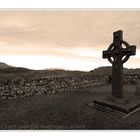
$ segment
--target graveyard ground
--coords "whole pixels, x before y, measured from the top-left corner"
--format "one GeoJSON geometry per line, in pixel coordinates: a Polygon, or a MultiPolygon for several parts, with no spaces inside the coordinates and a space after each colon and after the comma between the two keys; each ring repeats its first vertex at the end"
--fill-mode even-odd
{"type": "MultiPolygon", "coordinates": [[[[100,87],[84,89],[80,90],[72,91],[65,93],[50,95],[38,95],[30,97],[16,99],[14,100],[1,100],[0,103],[0,129],[66,129],[93,129],[91,130],[100,129],[140,129],[140,117],[136,122],[135,120],[135,116],[133,119],[131,116],[130,122],[134,121],[135,122],[133,123],[129,123],[124,120],[126,119],[120,119],[119,116],[115,115],[108,114],[98,110],[96,110],[85,104],[88,103],[92,103],[93,100],[101,96],[108,95],[110,94],[110,89],[111,89],[110,85],[105,85],[107,86],[100,86],[100,87]]],[[[125,93],[129,94],[133,94],[135,90],[135,86],[125,86],[125,93]]]]}

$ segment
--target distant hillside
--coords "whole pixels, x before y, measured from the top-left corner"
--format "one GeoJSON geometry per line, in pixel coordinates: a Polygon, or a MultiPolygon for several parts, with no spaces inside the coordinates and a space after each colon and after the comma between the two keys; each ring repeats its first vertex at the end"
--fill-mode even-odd
{"type": "MultiPolygon", "coordinates": [[[[111,66],[108,66],[104,67],[100,67],[90,71],[90,73],[94,74],[95,75],[110,75],[112,72],[112,67],[111,66]]],[[[124,74],[140,74],[140,68],[132,69],[124,68],[123,72],[124,70],[124,74]]]]}
{"type": "Polygon", "coordinates": [[[30,69],[19,67],[10,66],[10,65],[0,62],[0,73],[17,73],[26,72],[30,71],[30,69]]]}
{"type": "MultiPolygon", "coordinates": [[[[90,71],[91,72],[78,71],[74,70],[76,71],[65,70],[57,69],[52,69],[36,70],[32,70],[27,68],[17,67],[11,66],[4,63],[1,63],[0,61],[0,73],[6,74],[7,72],[8,74],[13,73],[15,75],[14,73],[18,73],[23,75],[24,73],[27,74],[31,75],[46,76],[61,76],[74,75],[78,75],[88,73],[92,75],[111,75],[112,71],[112,67],[111,66],[101,67],[95,69],[90,71]]],[[[124,74],[140,74],[140,68],[132,69],[130,69],[124,68],[124,74]]]]}
{"type": "Polygon", "coordinates": [[[29,69],[20,67],[9,67],[7,68],[3,69],[5,68],[1,69],[0,68],[0,73],[25,73],[26,71],[26,73],[32,70],[29,69]]]}
{"type": "Polygon", "coordinates": [[[0,73],[6,74],[6,73],[10,74],[11,73],[15,74],[13,73],[20,73],[24,74],[23,73],[27,74],[27,73],[31,75],[37,75],[44,76],[42,75],[49,76],[58,76],[73,75],[78,75],[86,72],[80,71],[73,71],[58,69],[51,69],[37,70],[33,70],[26,68],[20,67],[16,67],[8,65],[4,63],[1,63],[0,61],[0,73]]]}
{"type": "Polygon", "coordinates": [[[0,62],[0,69],[12,68],[13,67],[4,63],[0,62]]]}
{"type": "Polygon", "coordinates": [[[112,67],[110,66],[106,66],[108,67],[100,67],[90,71],[90,73],[94,74],[95,75],[110,75],[112,71],[112,67]]]}
{"type": "Polygon", "coordinates": [[[32,72],[32,73],[37,74],[48,76],[64,76],[73,75],[77,75],[86,73],[87,72],[79,71],[72,71],[68,70],[54,69],[46,69],[44,70],[37,70],[32,72]]]}

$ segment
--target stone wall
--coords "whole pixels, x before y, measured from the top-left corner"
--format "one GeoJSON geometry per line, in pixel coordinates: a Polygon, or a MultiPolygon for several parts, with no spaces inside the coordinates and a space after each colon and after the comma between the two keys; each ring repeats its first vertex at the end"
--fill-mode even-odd
{"type": "Polygon", "coordinates": [[[124,84],[129,84],[136,85],[137,81],[140,80],[140,75],[136,74],[129,74],[128,76],[128,74],[124,76],[124,84]]]}
{"type": "MultiPolygon", "coordinates": [[[[73,90],[87,88],[91,87],[98,86],[111,83],[111,77],[109,76],[96,76],[89,74],[81,74],[83,75],[67,76],[59,76],[55,77],[51,76],[41,77],[21,77],[17,77],[10,79],[0,79],[0,99],[12,99],[30,96],[34,95],[47,94],[55,94],[73,90]]],[[[131,74],[127,75],[124,75],[124,84],[136,84],[137,81],[140,80],[140,75],[133,74],[129,75],[131,74]]]]}
{"type": "Polygon", "coordinates": [[[86,88],[103,85],[108,83],[108,76],[92,76],[87,74],[83,75],[71,76],[55,77],[51,77],[39,78],[35,77],[31,78],[14,78],[10,80],[6,79],[7,80],[2,79],[0,82],[0,98],[3,99],[12,99],[30,96],[34,95],[47,94],[55,94],[73,90],[86,88]]]}
{"type": "MultiPolygon", "coordinates": [[[[140,74],[125,74],[124,77],[124,84],[129,85],[129,84],[136,85],[137,81],[140,80],[140,74]]],[[[110,75],[109,77],[109,83],[111,83],[111,79],[112,79],[110,75]]]]}

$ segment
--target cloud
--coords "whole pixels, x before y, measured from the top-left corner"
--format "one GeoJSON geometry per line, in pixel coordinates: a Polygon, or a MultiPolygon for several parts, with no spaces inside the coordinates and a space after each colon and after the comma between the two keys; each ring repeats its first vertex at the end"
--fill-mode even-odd
{"type": "MultiPolygon", "coordinates": [[[[57,57],[65,59],[73,59],[80,61],[84,61],[88,64],[92,62],[96,63],[98,59],[98,64],[102,65],[106,64],[107,60],[102,62],[102,51],[107,49],[112,42],[113,35],[112,34],[114,31],[122,29],[124,32],[124,40],[128,41],[131,44],[133,44],[140,48],[140,29],[139,31],[140,23],[140,11],[78,11],[14,11],[0,11],[0,55],[17,55],[18,58],[20,55],[41,56],[57,57]]],[[[131,63],[128,64],[131,65],[131,63]]]]}

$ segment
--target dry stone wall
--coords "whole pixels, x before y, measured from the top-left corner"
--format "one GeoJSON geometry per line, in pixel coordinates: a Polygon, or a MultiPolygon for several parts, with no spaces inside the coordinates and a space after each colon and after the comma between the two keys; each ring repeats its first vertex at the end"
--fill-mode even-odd
{"type": "MultiPolygon", "coordinates": [[[[110,76],[96,76],[89,74],[81,74],[83,75],[67,76],[61,76],[53,77],[55,76],[37,77],[30,77],[32,78],[26,77],[22,77],[20,78],[18,77],[10,79],[0,79],[0,99],[12,99],[30,96],[37,95],[45,94],[49,95],[50,94],[54,94],[61,93],[73,90],[86,88],[98,86],[107,84],[111,83],[111,79],[110,76]]],[[[124,75],[124,84],[136,84],[137,81],[140,80],[140,75],[133,74],[129,75],[131,74],[127,75],[124,75]]]]}
{"type": "Polygon", "coordinates": [[[31,78],[14,78],[10,80],[6,79],[4,81],[4,79],[0,81],[0,98],[3,99],[12,99],[30,96],[44,94],[55,94],[78,89],[86,88],[103,85],[108,83],[108,76],[100,76],[82,75],[78,76],[78,75],[76,76],[72,76],[54,77],[36,78],[37,77],[31,78]]]}
{"type": "MultiPolygon", "coordinates": [[[[140,74],[125,74],[124,77],[124,84],[129,85],[129,84],[134,85],[136,85],[137,81],[140,80],[140,74]]],[[[112,79],[111,75],[109,75],[109,83],[111,83],[111,79],[112,79]]]]}
{"type": "Polygon", "coordinates": [[[124,84],[129,84],[136,85],[137,81],[140,80],[140,75],[138,74],[128,74],[124,76],[124,84]]]}

